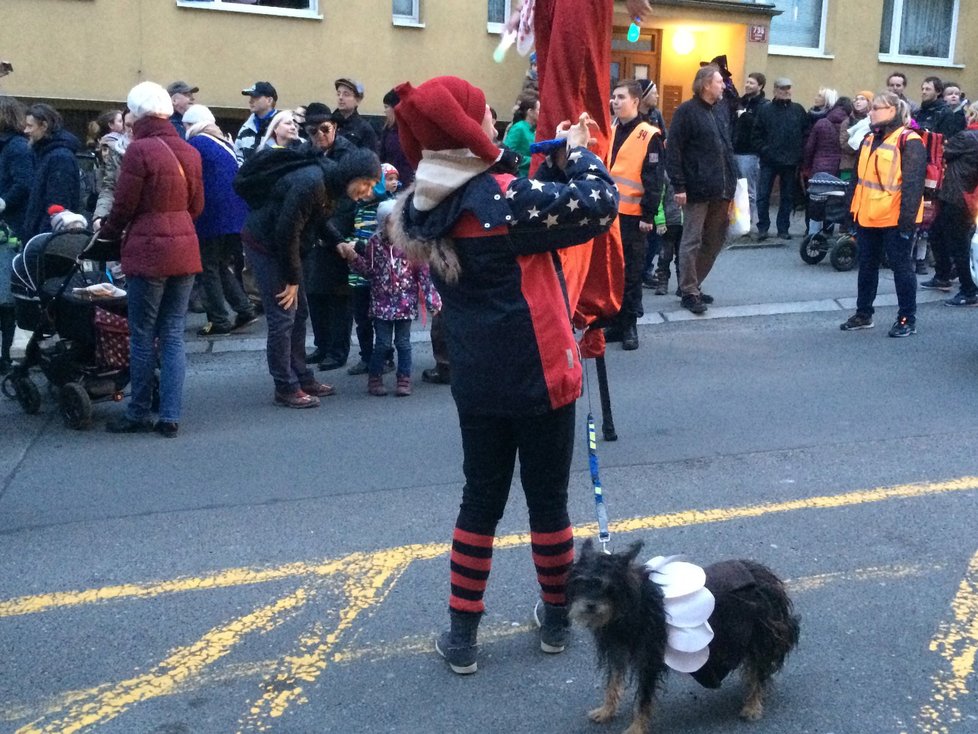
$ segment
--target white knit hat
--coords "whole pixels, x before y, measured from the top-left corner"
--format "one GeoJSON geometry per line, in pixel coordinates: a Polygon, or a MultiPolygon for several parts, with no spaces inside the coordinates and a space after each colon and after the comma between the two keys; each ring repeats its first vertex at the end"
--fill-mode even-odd
{"type": "Polygon", "coordinates": [[[183,122],[187,125],[193,125],[198,123],[213,124],[217,123],[215,117],[206,105],[198,104],[193,104],[185,111],[182,117],[183,122]]]}
{"type": "Polygon", "coordinates": [[[136,120],[149,116],[169,118],[174,112],[171,99],[164,88],[156,83],[147,81],[138,84],[130,90],[127,99],[127,105],[136,120]]]}

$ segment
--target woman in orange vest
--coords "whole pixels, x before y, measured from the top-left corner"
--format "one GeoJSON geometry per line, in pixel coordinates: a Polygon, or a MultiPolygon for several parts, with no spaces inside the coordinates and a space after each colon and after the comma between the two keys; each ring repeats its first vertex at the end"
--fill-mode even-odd
{"type": "Polygon", "coordinates": [[[859,154],[856,184],[851,209],[857,228],[858,263],[858,287],[856,313],[839,327],[844,331],[873,328],[874,302],[877,294],[880,264],[884,253],[893,272],[898,304],[898,316],[888,333],[892,337],[906,337],[916,333],[916,296],[917,284],[912,256],[915,228],[922,220],[922,200],[927,154],[920,136],[907,126],[910,111],[907,103],[888,90],[875,96],[870,113],[870,132],[863,141],[859,154]]]}

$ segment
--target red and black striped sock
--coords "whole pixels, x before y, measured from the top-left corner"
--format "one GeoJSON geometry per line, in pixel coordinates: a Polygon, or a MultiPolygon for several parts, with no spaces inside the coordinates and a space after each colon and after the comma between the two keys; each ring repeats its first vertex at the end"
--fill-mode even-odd
{"type": "Polygon", "coordinates": [[[569,571],[574,559],[573,532],[569,525],[560,530],[546,533],[531,531],[531,544],[533,560],[541,590],[541,597],[544,602],[555,605],[566,605],[566,584],[569,571]]]}
{"type": "Polygon", "coordinates": [[[451,569],[451,590],[449,604],[450,608],[458,612],[480,613],[484,611],[483,598],[491,568],[494,536],[475,533],[456,527],[454,531],[450,561],[451,569]]]}

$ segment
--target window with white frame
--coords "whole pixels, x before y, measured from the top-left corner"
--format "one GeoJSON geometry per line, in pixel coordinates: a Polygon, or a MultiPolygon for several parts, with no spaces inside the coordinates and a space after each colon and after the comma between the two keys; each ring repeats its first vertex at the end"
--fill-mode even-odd
{"type": "Polygon", "coordinates": [[[513,0],[488,0],[488,6],[487,27],[489,32],[502,33],[504,25],[508,19],[512,11],[513,0]]]}
{"type": "Polygon", "coordinates": [[[913,57],[947,62],[953,60],[954,42],[957,26],[959,0],[885,0],[879,50],[881,55],[891,57],[913,57]]]}
{"type": "Polygon", "coordinates": [[[319,7],[319,0],[176,0],[176,4],[180,7],[274,15],[278,15],[302,17],[318,17],[319,7]]]}
{"type": "Polygon", "coordinates": [[[781,14],[772,17],[770,32],[771,51],[824,53],[825,23],[828,0],[774,0],[774,4],[781,14]]]}
{"type": "Polygon", "coordinates": [[[413,25],[417,25],[421,23],[420,12],[420,4],[421,0],[392,0],[392,15],[395,23],[399,23],[413,25]]]}

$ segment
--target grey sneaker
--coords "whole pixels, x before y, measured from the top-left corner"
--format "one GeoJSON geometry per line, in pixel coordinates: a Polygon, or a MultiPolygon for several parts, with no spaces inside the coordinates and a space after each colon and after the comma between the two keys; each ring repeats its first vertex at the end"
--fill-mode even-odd
{"type": "Polygon", "coordinates": [[[960,292],[944,302],[946,306],[973,306],[978,305],[978,296],[968,296],[960,292]]]}
{"type": "Polygon", "coordinates": [[[369,366],[367,362],[361,359],[357,364],[347,369],[347,373],[350,375],[362,375],[368,373],[369,366]]]}
{"type": "Polygon", "coordinates": [[[482,614],[474,613],[463,613],[450,610],[450,617],[451,623],[450,630],[442,633],[435,641],[436,652],[445,659],[452,671],[460,675],[468,675],[477,672],[477,630],[482,614]]]}
{"type": "Polygon", "coordinates": [[[564,651],[567,643],[569,622],[566,606],[551,605],[539,599],[534,608],[533,615],[534,621],[540,632],[540,646],[542,651],[549,654],[558,654],[564,651]]]}
{"type": "Polygon", "coordinates": [[[889,337],[899,338],[908,337],[916,333],[915,321],[911,321],[906,317],[899,317],[890,329],[888,333],[889,337]]]}
{"type": "Polygon", "coordinates": [[[871,316],[857,313],[849,317],[846,322],[840,325],[840,329],[844,331],[849,331],[873,328],[875,325],[871,316]]]}
{"type": "Polygon", "coordinates": [[[919,284],[922,289],[937,290],[948,292],[952,289],[951,281],[939,279],[936,276],[919,284]]]}

